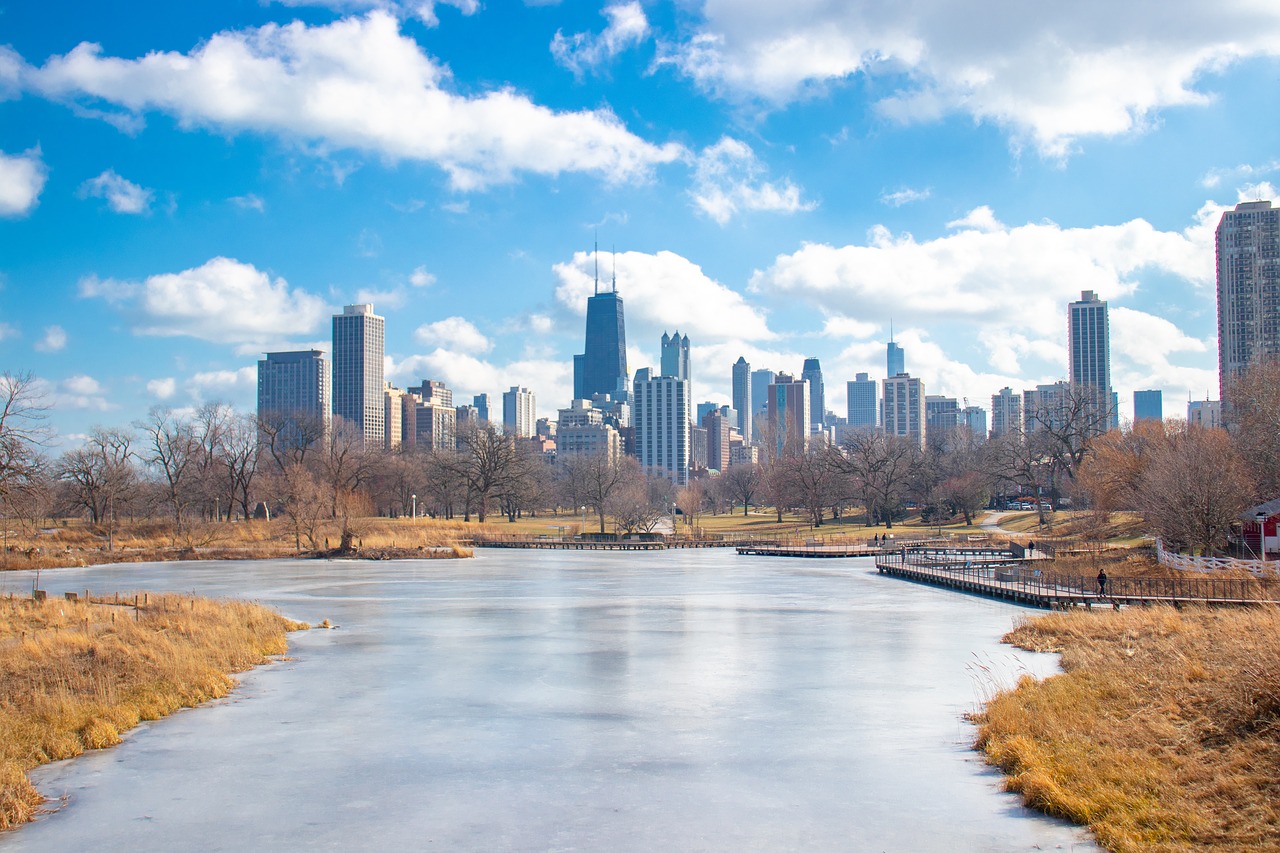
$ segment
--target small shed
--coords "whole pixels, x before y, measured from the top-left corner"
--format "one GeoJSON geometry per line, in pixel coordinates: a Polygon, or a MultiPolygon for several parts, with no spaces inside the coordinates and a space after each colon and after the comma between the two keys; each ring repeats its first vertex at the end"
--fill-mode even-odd
{"type": "Polygon", "coordinates": [[[1280,498],[1248,508],[1238,517],[1242,524],[1242,539],[1247,546],[1260,556],[1264,556],[1264,552],[1273,554],[1280,551],[1280,533],[1277,528],[1280,521],[1280,498]]]}

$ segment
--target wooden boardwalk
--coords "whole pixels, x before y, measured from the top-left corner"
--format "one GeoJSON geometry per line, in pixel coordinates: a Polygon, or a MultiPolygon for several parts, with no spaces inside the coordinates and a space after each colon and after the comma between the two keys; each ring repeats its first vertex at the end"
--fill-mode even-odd
{"type": "Polygon", "coordinates": [[[820,558],[867,557],[884,553],[881,549],[868,546],[864,544],[850,545],[829,545],[825,544],[805,545],[787,545],[772,543],[763,543],[759,544],[740,544],[735,547],[740,555],[785,557],[820,558]]]}
{"type": "Polygon", "coordinates": [[[530,539],[507,539],[473,540],[471,544],[475,547],[496,548],[564,550],[646,551],[663,550],[667,548],[666,543],[658,541],[605,541],[583,540],[548,539],[528,538],[530,539]]]}
{"type": "Polygon", "coordinates": [[[1060,576],[1048,581],[1033,567],[1036,560],[1016,560],[1010,552],[931,549],[904,549],[876,557],[877,570],[882,574],[1046,609],[1077,607],[1168,604],[1174,606],[1193,605],[1236,606],[1280,602],[1280,583],[1253,579],[1219,578],[1110,578],[1105,595],[1099,594],[1095,578],[1060,576]]]}

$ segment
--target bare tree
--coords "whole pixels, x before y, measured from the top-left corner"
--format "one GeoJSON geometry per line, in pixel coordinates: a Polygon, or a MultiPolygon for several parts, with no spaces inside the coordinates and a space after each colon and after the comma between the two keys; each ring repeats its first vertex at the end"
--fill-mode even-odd
{"type": "MultiPolygon", "coordinates": [[[[1110,395],[1092,386],[1081,384],[1066,385],[1047,403],[1027,412],[1028,431],[1033,436],[1038,435],[1043,443],[1042,447],[1052,465],[1052,475],[1065,474],[1069,480],[1074,480],[1080,465],[1088,454],[1091,441],[1108,432],[1111,420],[1110,395]]],[[[1051,489],[1056,492],[1056,481],[1050,481],[1051,489]]]]}
{"type": "Polygon", "coordinates": [[[1269,358],[1258,361],[1230,381],[1225,391],[1227,408],[1223,415],[1235,440],[1238,451],[1248,467],[1255,485],[1250,494],[1257,501],[1267,501],[1280,496],[1280,360],[1269,358]]]}
{"type": "Polygon", "coordinates": [[[112,547],[116,513],[133,496],[138,484],[137,475],[133,465],[134,454],[133,445],[134,436],[126,430],[95,427],[82,447],[69,451],[60,458],[57,468],[59,479],[68,485],[72,505],[88,512],[92,523],[106,525],[108,533],[108,548],[112,547]]]}
{"type": "Polygon", "coordinates": [[[140,458],[158,473],[164,488],[165,499],[173,516],[175,541],[182,533],[187,504],[195,496],[193,488],[200,451],[200,442],[190,421],[184,417],[175,414],[168,408],[156,407],[151,410],[148,417],[135,425],[144,435],[146,442],[140,458]]]}
{"type": "Polygon", "coordinates": [[[251,416],[238,415],[227,422],[222,434],[218,449],[218,456],[224,472],[224,479],[229,488],[227,520],[231,520],[233,503],[239,502],[244,520],[252,518],[252,490],[261,457],[258,441],[257,420],[251,416]]]}
{"type": "Polygon", "coordinates": [[[485,522],[491,500],[497,495],[511,489],[516,472],[517,454],[513,438],[500,433],[489,422],[479,426],[470,426],[459,432],[458,441],[463,473],[468,487],[467,521],[473,505],[479,522],[485,522]]]}
{"type": "Polygon", "coordinates": [[[282,471],[290,464],[305,464],[312,451],[321,447],[329,426],[321,416],[299,411],[289,412],[263,412],[257,421],[260,444],[270,457],[278,471],[282,471]]]}
{"type": "Polygon", "coordinates": [[[889,435],[881,432],[855,431],[846,438],[842,460],[847,474],[852,478],[852,488],[866,508],[868,527],[882,521],[891,528],[915,470],[920,463],[921,451],[918,443],[911,437],[889,435]]]}
{"type": "Polygon", "coordinates": [[[1185,431],[1171,432],[1165,441],[1152,449],[1149,461],[1139,481],[1138,504],[1150,528],[1170,546],[1208,553],[1225,545],[1232,525],[1249,503],[1248,490],[1251,480],[1246,465],[1224,431],[1192,427],[1185,431]]]}
{"type": "Polygon", "coordinates": [[[684,517],[687,526],[696,527],[698,518],[704,508],[707,497],[707,490],[705,484],[699,480],[693,480],[683,487],[678,489],[675,496],[675,504],[680,510],[684,517]]]}
{"type": "Polygon", "coordinates": [[[614,460],[606,454],[574,456],[561,463],[559,472],[562,483],[562,493],[574,496],[581,505],[590,508],[598,519],[600,533],[606,533],[606,516],[615,492],[628,482],[643,484],[645,479],[638,463],[632,456],[614,460]]]}
{"type": "Polygon", "coordinates": [[[756,464],[741,464],[731,466],[721,476],[718,481],[720,487],[731,504],[735,505],[741,502],[744,517],[749,514],[749,509],[761,485],[762,474],[760,466],[756,464]]]}

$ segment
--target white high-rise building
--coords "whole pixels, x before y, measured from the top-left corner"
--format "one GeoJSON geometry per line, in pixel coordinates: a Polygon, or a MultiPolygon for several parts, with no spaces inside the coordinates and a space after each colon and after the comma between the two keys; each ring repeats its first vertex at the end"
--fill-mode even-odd
{"type": "Polygon", "coordinates": [[[1097,298],[1094,291],[1083,291],[1080,300],[1069,304],[1068,316],[1069,382],[1075,386],[1095,389],[1097,395],[1096,406],[1107,408],[1107,416],[1103,421],[1107,428],[1118,428],[1118,411],[1113,399],[1110,377],[1109,322],[1107,303],[1097,298]]]}
{"type": "Polygon", "coordinates": [[[923,447],[926,433],[925,410],[925,391],[922,381],[905,373],[884,379],[881,408],[885,433],[890,435],[910,437],[923,447]]]}
{"type": "Polygon", "coordinates": [[[372,304],[345,305],[342,313],[332,317],[333,363],[332,367],[333,383],[332,405],[334,415],[353,425],[367,446],[385,446],[385,430],[384,387],[385,318],[374,314],[372,304]]]}
{"type": "Polygon", "coordinates": [[[688,381],[669,376],[652,376],[649,367],[636,372],[633,383],[632,418],[635,434],[635,453],[645,470],[666,476],[679,486],[687,485],[691,458],[691,399],[688,381]]]}
{"type": "Polygon", "coordinates": [[[529,438],[535,436],[536,422],[536,402],[534,393],[525,387],[513,386],[503,394],[503,429],[505,434],[517,438],[529,438]]]}

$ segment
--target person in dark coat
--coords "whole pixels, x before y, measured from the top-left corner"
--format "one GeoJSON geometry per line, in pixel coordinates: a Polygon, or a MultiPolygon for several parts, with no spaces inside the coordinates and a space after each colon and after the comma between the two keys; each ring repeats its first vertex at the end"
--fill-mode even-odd
{"type": "Polygon", "coordinates": [[[1106,586],[1108,578],[1104,568],[1099,571],[1097,576],[1098,592],[1098,596],[1105,596],[1106,592],[1106,586]]]}

